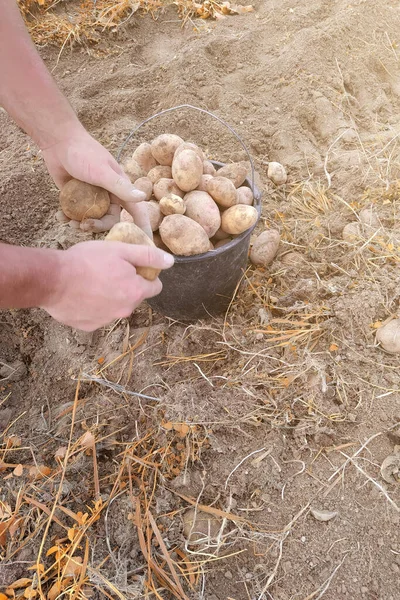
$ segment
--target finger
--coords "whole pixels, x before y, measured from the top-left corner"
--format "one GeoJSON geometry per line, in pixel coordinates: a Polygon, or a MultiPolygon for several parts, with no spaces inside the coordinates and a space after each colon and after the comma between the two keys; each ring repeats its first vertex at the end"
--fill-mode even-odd
{"type": "Polygon", "coordinates": [[[153,233],[151,228],[149,215],[147,202],[140,202],[142,203],[132,204],[126,205],[125,208],[133,218],[134,222],[139,228],[143,230],[150,239],[153,240],[153,233]]]}
{"type": "Polygon", "coordinates": [[[153,297],[159,294],[162,290],[162,282],[158,278],[152,281],[141,278],[142,280],[141,287],[142,297],[143,301],[144,299],[153,297]]]}
{"type": "Polygon", "coordinates": [[[119,215],[106,215],[100,219],[86,219],[80,223],[80,229],[85,232],[99,233],[104,232],[108,232],[115,224],[119,222],[119,215]]]}
{"type": "Polygon", "coordinates": [[[95,184],[105,189],[116,196],[122,203],[129,202],[135,203],[145,201],[146,199],[146,194],[135,188],[128,178],[123,172],[118,173],[110,167],[105,167],[95,184]]]}
{"type": "Polygon", "coordinates": [[[122,243],[124,242],[107,242],[107,244],[119,244],[122,258],[123,258],[134,266],[152,267],[160,269],[166,269],[172,267],[174,263],[174,257],[168,253],[155,247],[141,245],[122,243]]]}

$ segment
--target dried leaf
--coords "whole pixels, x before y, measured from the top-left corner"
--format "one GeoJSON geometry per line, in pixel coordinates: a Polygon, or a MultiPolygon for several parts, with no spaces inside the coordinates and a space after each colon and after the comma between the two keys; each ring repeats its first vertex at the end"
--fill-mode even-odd
{"type": "Polygon", "coordinates": [[[24,597],[29,599],[34,598],[38,595],[38,591],[30,586],[26,588],[24,593],[24,597]]]}
{"type": "Polygon", "coordinates": [[[13,589],[24,588],[31,584],[32,583],[32,579],[26,578],[22,578],[17,580],[16,581],[8,586],[8,589],[13,589]]]}
{"type": "Polygon", "coordinates": [[[333,343],[332,343],[329,348],[329,349],[331,352],[335,352],[338,351],[339,347],[337,344],[333,343]]]}
{"type": "Polygon", "coordinates": [[[47,552],[46,555],[47,557],[53,554],[59,550],[59,546],[58,545],[54,545],[56,546],[52,546],[47,552]]]}
{"type": "Polygon", "coordinates": [[[40,479],[47,476],[51,474],[51,469],[48,467],[44,465],[39,465],[41,466],[32,466],[29,470],[29,476],[35,479],[40,479]]]}
{"type": "Polygon", "coordinates": [[[18,464],[18,465],[13,471],[14,476],[18,477],[22,476],[23,472],[23,468],[22,464],[18,464]]]}
{"type": "Polygon", "coordinates": [[[0,592],[0,600],[9,600],[9,599],[5,594],[0,592]]]}
{"type": "Polygon", "coordinates": [[[71,583],[71,579],[70,578],[66,578],[61,580],[59,579],[54,583],[50,589],[47,594],[47,599],[50,600],[55,600],[67,586],[71,583]]]}
{"type": "Polygon", "coordinates": [[[103,356],[101,356],[97,361],[99,365],[100,365],[104,364],[105,360],[105,357],[103,356]]]}
{"type": "Polygon", "coordinates": [[[57,458],[61,458],[60,459],[65,457],[67,451],[67,447],[63,446],[59,448],[56,451],[54,456],[57,460],[57,458]]]}
{"type": "Polygon", "coordinates": [[[35,564],[30,567],[27,568],[28,572],[29,570],[33,570],[37,571],[42,574],[44,573],[44,567],[43,563],[37,563],[39,564],[35,564]]]}
{"type": "Polygon", "coordinates": [[[76,577],[81,572],[82,566],[82,558],[78,556],[74,557],[67,557],[67,561],[64,570],[64,575],[69,576],[76,577]]]}
{"type": "Polygon", "coordinates": [[[316,520],[326,522],[331,520],[337,516],[339,512],[335,511],[319,510],[311,508],[310,511],[312,515],[316,520]]]}
{"type": "Polygon", "coordinates": [[[86,431],[84,435],[82,437],[80,441],[80,445],[85,448],[92,448],[95,442],[95,439],[91,431],[86,431]]]}

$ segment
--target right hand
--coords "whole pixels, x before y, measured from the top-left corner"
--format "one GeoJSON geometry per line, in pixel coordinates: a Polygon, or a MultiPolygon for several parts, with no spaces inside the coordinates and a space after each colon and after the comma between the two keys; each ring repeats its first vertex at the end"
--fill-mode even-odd
{"type": "Polygon", "coordinates": [[[111,322],[115,319],[128,317],[143,300],[155,296],[161,292],[162,286],[160,279],[149,281],[136,274],[135,266],[150,266],[155,268],[164,269],[172,267],[174,260],[171,255],[159,249],[146,246],[107,241],[91,241],[78,244],[59,254],[59,269],[56,275],[57,282],[46,301],[41,307],[59,322],[84,331],[93,331],[111,322]]]}

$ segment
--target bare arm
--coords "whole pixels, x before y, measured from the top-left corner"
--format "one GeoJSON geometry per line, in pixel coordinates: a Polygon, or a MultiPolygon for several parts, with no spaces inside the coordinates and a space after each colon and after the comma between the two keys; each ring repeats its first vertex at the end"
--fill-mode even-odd
{"type": "Polygon", "coordinates": [[[15,0],[0,0],[0,103],[23,130],[28,133],[41,149],[49,172],[59,188],[72,177],[106,188],[112,195],[112,201],[116,204],[120,204],[132,214],[136,224],[140,227],[152,238],[146,205],[140,203],[146,197],[133,186],[120,166],[106,149],[90,136],[79,121],[72,108],[57,86],[36,50],[25,27],[15,0]]]}
{"type": "Polygon", "coordinates": [[[78,244],[65,251],[45,249],[24,248],[0,244],[0,308],[24,308],[39,307],[44,309],[53,317],[60,322],[85,331],[91,331],[111,322],[113,319],[127,317],[144,299],[157,295],[163,289],[160,280],[148,281],[137,275],[135,266],[150,266],[160,269],[170,268],[174,261],[172,256],[156,248],[108,241],[95,241],[78,244]]]}

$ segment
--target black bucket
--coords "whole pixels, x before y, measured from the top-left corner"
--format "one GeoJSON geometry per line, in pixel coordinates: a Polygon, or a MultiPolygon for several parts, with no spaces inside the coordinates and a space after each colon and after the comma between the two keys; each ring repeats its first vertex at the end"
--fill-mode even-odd
{"type": "MultiPolygon", "coordinates": [[[[162,293],[147,301],[152,309],[175,320],[190,321],[208,317],[215,317],[224,313],[227,309],[231,301],[236,288],[247,266],[250,238],[252,232],[257,224],[225,245],[219,248],[203,254],[187,257],[176,256],[174,266],[159,275],[163,285],[162,293]]],[[[125,142],[119,153],[119,158],[126,144],[142,125],[161,115],[178,109],[189,108],[208,114],[216,119],[227,127],[240,143],[248,155],[252,170],[252,178],[246,178],[245,185],[252,189],[254,197],[254,206],[257,210],[260,218],[261,212],[261,193],[256,187],[254,181],[254,167],[249,152],[241,139],[234,130],[217,116],[202,109],[188,105],[184,105],[163,111],[141,123],[130,135],[125,142]]],[[[212,161],[217,170],[225,164],[212,161]]]]}

